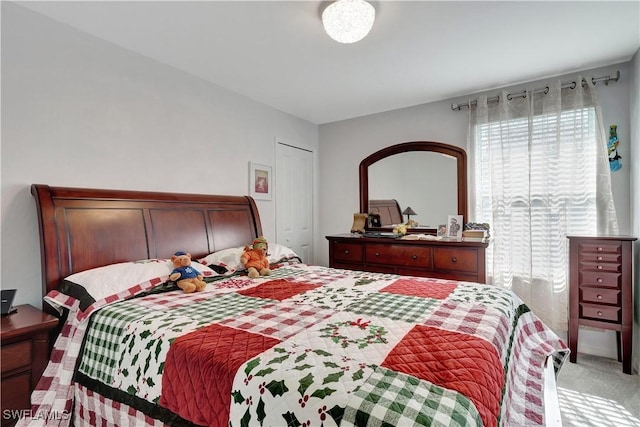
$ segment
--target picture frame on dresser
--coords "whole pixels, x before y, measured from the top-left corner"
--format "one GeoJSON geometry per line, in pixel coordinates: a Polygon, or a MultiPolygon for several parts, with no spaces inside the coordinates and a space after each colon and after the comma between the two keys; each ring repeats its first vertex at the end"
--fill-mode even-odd
{"type": "Polygon", "coordinates": [[[463,215],[449,215],[447,222],[446,237],[453,239],[461,240],[462,238],[463,224],[463,215]]]}

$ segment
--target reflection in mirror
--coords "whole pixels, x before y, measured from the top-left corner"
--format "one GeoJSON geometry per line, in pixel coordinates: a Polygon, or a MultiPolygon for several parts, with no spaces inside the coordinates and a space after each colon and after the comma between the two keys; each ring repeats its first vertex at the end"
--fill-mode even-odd
{"type": "MultiPolygon", "coordinates": [[[[457,214],[457,158],[440,153],[428,152],[405,152],[384,158],[369,167],[369,200],[388,199],[395,199],[398,203],[401,212],[410,207],[417,213],[410,218],[416,221],[420,227],[434,228],[446,222],[448,215],[457,214]]],[[[405,215],[400,221],[405,223],[407,219],[405,215]]],[[[383,222],[382,226],[389,226],[393,224],[383,222]]]]}
{"type": "Polygon", "coordinates": [[[427,229],[434,234],[438,225],[446,223],[448,215],[459,214],[467,221],[467,190],[466,153],[462,148],[444,143],[428,141],[417,141],[393,145],[382,149],[370,155],[361,161],[359,170],[360,178],[360,212],[388,212],[387,217],[392,217],[381,225],[388,228],[399,222],[406,222],[406,216],[399,214],[409,206],[417,214],[410,219],[417,221],[420,227],[412,232],[423,232],[427,229]]]}

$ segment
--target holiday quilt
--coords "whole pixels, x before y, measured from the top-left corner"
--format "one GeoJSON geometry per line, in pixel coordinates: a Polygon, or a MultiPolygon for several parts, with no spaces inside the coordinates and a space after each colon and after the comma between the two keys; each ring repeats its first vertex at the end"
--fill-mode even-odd
{"type": "Polygon", "coordinates": [[[237,274],[209,284],[205,291],[188,295],[177,292],[154,293],[108,305],[92,315],[77,362],[76,383],[167,423],[219,426],[294,426],[409,425],[475,426],[543,425],[543,366],[548,355],[553,355],[557,371],[568,352],[564,343],[543,324],[512,292],[501,288],[473,283],[341,270],[298,264],[279,267],[270,277],[253,279],[237,274]]]}

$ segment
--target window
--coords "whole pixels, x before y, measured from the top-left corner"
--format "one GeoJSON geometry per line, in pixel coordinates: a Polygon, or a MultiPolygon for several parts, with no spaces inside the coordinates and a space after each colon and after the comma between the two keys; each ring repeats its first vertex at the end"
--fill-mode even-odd
{"type": "Polygon", "coordinates": [[[558,286],[564,286],[566,271],[565,244],[557,244],[567,233],[582,234],[594,233],[597,215],[596,196],[596,171],[597,161],[596,124],[594,107],[563,111],[559,114],[536,115],[531,118],[515,118],[476,126],[475,182],[476,186],[476,216],[478,222],[500,223],[500,228],[508,231],[512,245],[509,251],[488,252],[490,266],[494,255],[504,258],[496,265],[510,265],[510,275],[556,278],[558,286]],[[576,175],[571,165],[578,163],[582,173],[576,175]],[[498,158],[502,167],[491,167],[498,158]],[[530,253],[530,257],[521,255],[530,253]]]}

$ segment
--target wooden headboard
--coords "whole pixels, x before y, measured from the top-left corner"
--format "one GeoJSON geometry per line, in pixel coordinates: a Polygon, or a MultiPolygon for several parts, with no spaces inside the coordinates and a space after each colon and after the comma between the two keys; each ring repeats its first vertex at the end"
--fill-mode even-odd
{"type": "Polygon", "coordinates": [[[61,280],[73,273],[114,263],[154,258],[168,258],[179,250],[190,252],[194,259],[218,250],[250,244],[255,237],[262,235],[260,219],[254,200],[247,196],[227,196],[57,187],[35,184],[30,188],[36,202],[39,227],[43,283],[43,296],[49,291],[57,288],[61,280]]]}
{"type": "Polygon", "coordinates": [[[382,226],[388,226],[394,224],[399,224],[403,223],[402,215],[400,207],[398,203],[395,199],[389,199],[387,200],[369,200],[369,209],[368,213],[378,213],[380,216],[382,226]]]}

